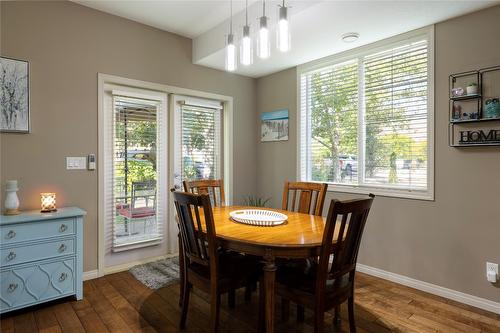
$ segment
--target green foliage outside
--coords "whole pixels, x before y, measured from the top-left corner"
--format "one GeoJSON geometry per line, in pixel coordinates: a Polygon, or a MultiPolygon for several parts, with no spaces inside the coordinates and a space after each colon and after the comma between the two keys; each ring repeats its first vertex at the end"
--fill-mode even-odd
{"type": "MultiPolygon", "coordinates": [[[[404,101],[417,100],[426,100],[426,90],[410,87],[396,89],[389,83],[393,77],[418,78],[427,68],[419,62],[412,63],[410,58],[410,64],[375,66],[371,68],[365,68],[365,131],[366,135],[365,150],[365,171],[367,177],[373,177],[378,169],[390,169],[389,182],[397,182],[396,159],[410,159],[418,155],[416,162],[420,164],[426,161],[427,142],[423,140],[416,141],[410,136],[403,133],[409,129],[408,114],[404,101]],[[381,82],[387,86],[380,86],[381,82]]],[[[312,143],[315,148],[312,155],[312,179],[318,181],[341,182],[343,174],[339,164],[339,156],[358,156],[358,150],[358,61],[341,64],[327,71],[334,73],[318,72],[310,75],[311,98],[310,102],[312,143]]]]}

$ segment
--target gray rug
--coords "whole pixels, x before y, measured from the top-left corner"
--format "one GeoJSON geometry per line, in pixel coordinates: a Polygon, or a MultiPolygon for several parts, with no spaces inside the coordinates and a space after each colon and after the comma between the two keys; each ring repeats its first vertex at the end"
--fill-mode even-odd
{"type": "Polygon", "coordinates": [[[179,266],[178,257],[174,257],[132,267],[129,271],[138,280],[151,289],[157,289],[179,282],[179,266]]]}

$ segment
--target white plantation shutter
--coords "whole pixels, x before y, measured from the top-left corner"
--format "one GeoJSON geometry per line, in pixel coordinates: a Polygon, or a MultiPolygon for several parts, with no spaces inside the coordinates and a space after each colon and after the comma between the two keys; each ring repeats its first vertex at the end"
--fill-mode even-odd
{"type": "Polygon", "coordinates": [[[364,79],[366,140],[365,149],[365,182],[370,184],[387,185],[409,189],[427,189],[427,160],[428,74],[428,54],[427,41],[423,40],[364,57],[364,79]],[[382,150],[385,154],[376,154],[382,150]]]}
{"type": "Polygon", "coordinates": [[[176,162],[175,173],[176,183],[179,187],[182,180],[205,179],[215,179],[222,178],[221,152],[222,150],[222,103],[218,101],[177,96],[178,102],[175,118],[175,164],[176,162]]]}
{"type": "Polygon", "coordinates": [[[167,201],[166,188],[166,173],[162,170],[167,170],[166,159],[166,110],[160,100],[146,97],[136,97],[131,94],[113,91],[113,108],[111,137],[112,157],[110,168],[111,189],[107,192],[111,199],[107,200],[112,221],[112,251],[120,251],[132,247],[145,246],[157,243],[163,239],[166,214],[166,206],[162,203],[167,201]]]}
{"type": "Polygon", "coordinates": [[[307,170],[303,170],[309,180],[322,182],[345,183],[356,183],[357,175],[355,168],[351,163],[351,172],[347,174],[346,166],[348,160],[354,161],[358,152],[358,64],[357,59],[325,68],[303,75],[301,82],[301,91],[303,95],[302,106],[305,110],[302,115],[305,126],[303,133],[308,133],[306,140],[307,146],[303,146],[309,163],[307,170]]]}
{"type": "Polygon", "coordinates": [[[323,66],[316,64],[312,70],[300,70],[300,149],[299,173],[301,180],[332,183],[339,191],[372,192],[388,195],[428,198],[432,197],[432,186],[431,182],[432,160],[430,141],[432,137],[431,100],[432,93],[430,85],[432,74],[430,61],[431,55],[428,36],[419,36],[387,46],[361,52],[339,63],[327,63],[323,66]]]}

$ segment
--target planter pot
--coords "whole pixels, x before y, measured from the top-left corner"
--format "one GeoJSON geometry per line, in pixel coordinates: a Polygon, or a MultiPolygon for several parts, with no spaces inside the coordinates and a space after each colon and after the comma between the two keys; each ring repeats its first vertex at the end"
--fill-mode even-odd
{"type": "Polygon", "coordinates": [[[467,95],[473,95],[478,93],[478,86],[468,86],[466,87],[467,95]]]}

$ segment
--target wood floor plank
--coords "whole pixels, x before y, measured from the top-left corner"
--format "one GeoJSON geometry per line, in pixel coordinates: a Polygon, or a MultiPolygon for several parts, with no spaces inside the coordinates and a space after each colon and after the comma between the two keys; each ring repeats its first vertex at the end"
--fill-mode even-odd
{"type": "Polygon", "coordinates": [[[34,316],[33,312],[28,312],[26,313],[22,313],[14,317],[14,326],[15,332],[38,332],[38,330],[34,316]]]}
{"type": "Polygon", "coordinates": [[[72,306],[71,307],[71,302],[65,302],[67,303],[62,303],[54,305],[54,313],[56,317],[63,332],[67,332],[76,333],[85,332],[85,330],[81,323],[72,306]]]}
{"type": "Polygon", "coordinates": [[[0,322],[0,331],[3,333],[13,333],[15,332],[14,323],[13,317],[6,317],[8,318],[3,318],[0,322]]]}
{"type": "MultiPolygon", "coordinates": [[[[81,302],[68,300],[61,303],[51,303],[44,307],[30,308],[1,316],[1,333],[23,333],[40,332],[44,333],[75,332],[115,332],[176,333],[180,332],[178,325],[180,317],[179,298],[179,285],[177,284],[151,291],[127,272],[122,272],[93,280],[84,282],[84,298],[81,302]]],[[[478,309],[388,281],[358,273],[356,280],[355,299],[355,314],[358,333],[416,332],[421,333],[445,332],[500,333],[500,317],[496,314],[478,309]]],[[[237,290],[236,295],[236,309],[229,309],[226,296],[222,298],[220,321],[220,333],[251,333],[257,331],[258,311],[258,293],[253,293],[251,303],[245,303],[243,290],[237,290]]],[[[208,333],[210,308],[208,295],[194,288],[191,297],[186,328],[183,333],[208,333]]],[[[275,332],[280,333],[314,333],[312,322],[313,311],[307,309],[304,323],[296,323],[296,306],[291,304],[289,321],[281,321],[279,299],[276,309],[276,321],[275,332]]],[[[332,326],[333,311],[325,313],[325,333],[349,333],[346,305],[341,308],[341,325],[337,327],[332,326]]]]}
{"type": "Polygon", "coordinates": [[[105,333],[109,332],[106,326],[102,321],[89,302],[85,297],[84,299],[71,304],[84,328],[88,332],[105,333]]]}
{"type": "Polygon", "coordinates": [[[49,307],[43,308],[34,311],[34,316],[36,321],[37,327],[40,332],[48,333],[46,332],[62,332],[61,328],[53,311],[53,307],[49,307]]]}

